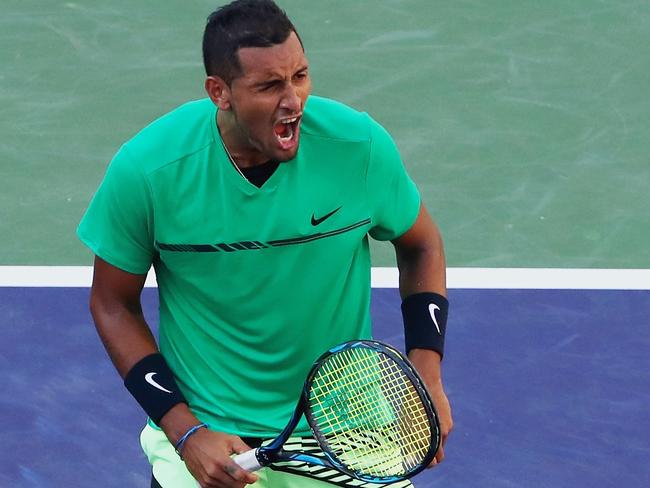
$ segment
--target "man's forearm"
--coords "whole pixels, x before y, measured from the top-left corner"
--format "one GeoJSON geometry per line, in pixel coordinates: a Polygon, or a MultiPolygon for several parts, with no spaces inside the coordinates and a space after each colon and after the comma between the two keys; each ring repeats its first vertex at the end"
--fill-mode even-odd
{"type": "Polygon", "coordinates": [[[137,314],[123,306],[107,304],[96,297],[91,297],[91,310],[97,331],[111,360],[121,377],[124,378],[134,365],[146,356],[158,352],[158,348],[155,339],[142,314],[137,314]]]}
{"type": "Polygon", "coordinates": [[[441,248],[434,247],[429,249],[417,249],[398,252],[399,284],[401,298],[418,293],[427,292],[433,292],[445,296],[447,295],[446,284],[446,272],[444,255],[441,248]]]}
{"type": "Polygon", "coordinates": [[[438,228],[429,215],[424,206],[421,206],[418,218],[415,223],[409,231],[393,242],[396,252],[397,263],[399,271],[399,287],[402,298],[416,293],[431,292],[446,296],[446,266],[443,241],[438,228]]]}

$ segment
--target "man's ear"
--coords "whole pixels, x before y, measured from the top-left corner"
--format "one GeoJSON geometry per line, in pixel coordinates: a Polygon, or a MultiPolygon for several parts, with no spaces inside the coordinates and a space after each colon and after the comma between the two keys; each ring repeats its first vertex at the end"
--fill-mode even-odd
{"type": "Polygon", "coordinates": [[[230,97],[231,93],[229,87],[223,79],[218,76],[208,76],[205,81],[205,89],[209,97],[218,108],[225,111],[230,110],[230,97]]]}

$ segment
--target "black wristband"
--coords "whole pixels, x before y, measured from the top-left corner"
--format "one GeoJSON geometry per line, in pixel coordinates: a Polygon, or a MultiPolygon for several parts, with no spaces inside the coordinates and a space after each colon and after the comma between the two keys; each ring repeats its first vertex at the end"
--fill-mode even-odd
{"type": "Polygon", "coordinates": [[[407,296],[403,301],[401,306],[404,324],[405,338],[405,345],[407,354],[411,349],[418,348],[434,350],[439,353],[442,359],[444,351],[444,343],[448,312],[449,304],[445,297],[436,293],[426,292],[407,296]]]}
{"type": "Polygon", "coordinates": [[[124,383],[126,387],[154,423],[158,425],[163,416],[178,403],[187,403],[179,389],[172,372],[161,353],[156,353],[145,357],[133,366],[124,379],[124,383]]]}

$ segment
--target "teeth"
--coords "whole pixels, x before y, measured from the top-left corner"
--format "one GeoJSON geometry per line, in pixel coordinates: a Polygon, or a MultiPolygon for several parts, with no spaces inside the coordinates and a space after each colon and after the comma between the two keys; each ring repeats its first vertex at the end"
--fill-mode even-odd
{"type": "Polygon", "coordinates": [[[286,124],[294,123],[298,118],[299,117],[295,117],[290,119],[286,119],[282,121],[281,122],[281,123],[286,124]]]}

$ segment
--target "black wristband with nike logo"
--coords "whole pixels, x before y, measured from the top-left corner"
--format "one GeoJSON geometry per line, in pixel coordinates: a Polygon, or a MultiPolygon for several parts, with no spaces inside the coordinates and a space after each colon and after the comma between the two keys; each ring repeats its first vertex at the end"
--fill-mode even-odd
{"type": "Polygon", "coordinates": [[[158,425],[163,416],[173,407],[179,403],[187,403],[176,382],[173,373],[161,353],[155,353],[145,357],[135,364],[127,374],[124,381],[126,387],[154,423],[158,425]]]}
{"type": "Polygon", "coordinates": [[[405,337],[405,345],[407,354],[412,349],[417,348],[433,350],[439,353],[441,358],[443,357],[445,335],[449,304],[448,299],[438,293],[424,292],[411,295],[404,298],[401,307],[404,325],[405,337]]]}

